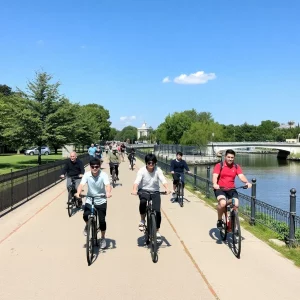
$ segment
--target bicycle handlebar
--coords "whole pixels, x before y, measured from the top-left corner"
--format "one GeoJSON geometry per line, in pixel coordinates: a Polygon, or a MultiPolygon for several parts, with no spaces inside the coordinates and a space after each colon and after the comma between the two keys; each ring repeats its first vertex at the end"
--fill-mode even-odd
{"type": "Polygon", "coordinates": [[[245,189],[247,189],[249,187],[246,185],[241,186],[233,188],[228,188],[219,186],[221,187],[218,189],[226,191],[233,190],[242,189],[240,188],[245,189]]]}
{"type": "Polygon", "coordinates": [[[103,194],[93,195],[94,196],[81,194],[79,196],[83,198],[84,197],[88,197],[93,199],[97,197],[104,198],[106,198],[106,194],[102,193],[103,194]]]}
{"type": "Polygon", "coordinates": [[[167,193],[165,192],[161,192],[157,191],[153,192],[149,191],[144,191],[142,192],[138,192],[137,195],[144,195],[142,194],[153,195],[158,194],[163,195],[167,195],[167,193]]]}

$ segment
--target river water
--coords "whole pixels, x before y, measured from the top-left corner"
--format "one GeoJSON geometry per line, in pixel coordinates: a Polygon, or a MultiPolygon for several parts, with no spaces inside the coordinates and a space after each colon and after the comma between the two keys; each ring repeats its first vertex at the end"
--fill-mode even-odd
{"type": "MultiPolygon", "coordinates": [[[[277,207],[289,211],[289,203],[290,189],[293,188],[297,189],[296,197],[298,193],[297,206],[297,215],[300,215],[300,162],[294,161],[287,161],[277,160],[276,154],[247,154],[237,153],[236,155],[235,162],[241,166],[245,175],[250,182],[252,178],[256,178],[257,182],[257,199],[277,207]]],[[[197,172],[199,176],[206,177],[206,166],[197,166],[197,172]]],[[[250,190],[239,190],[245,194],[250,195],[250,190]]],[[[238,178],[236,181],[236,186],[242,185],[238,178]]],[[[189,167],[193,170],[193,166],[189,167]]],[[[214,166],[211,166],[212,171],[214,166]]]]}

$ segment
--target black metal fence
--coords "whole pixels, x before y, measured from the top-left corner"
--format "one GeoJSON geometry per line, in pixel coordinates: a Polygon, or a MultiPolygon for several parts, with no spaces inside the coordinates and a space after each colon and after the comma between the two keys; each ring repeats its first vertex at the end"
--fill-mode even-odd
{"type": "MultiPolygon", "coordinates": [[[[256,179],[252,179],[251,196],[239,192],[239,211],[244,217],[248,219],[251,225],[258,223],[266,226],[277,233],[279,238],[285,241],[288,245],[293,246],[300,243],[300,216],[296,216],[296,189],[290,189],[290,211],[286,211],[268,204],[265,202],[257,199],[256,194],[256,179]]],[[[215,197],[213,191],[213,185],[211,179],[211,175],[210,166],[207,166],[207,174],[206,179],[197,175],[197,166],[194,166],[194,175],[186,174],[186,182],[193,186],[197,190],[207,197],[210,198],[215,197]]],[[[170,171],[170,160],[166,157],[164,161],[159,158],[158,165],[163,171],[168,172],[170,171]]],[[[143,160],[145,156],[144,152],[136,150],[136,155],[143,160]]]]}
{"type": "MultiPolygon", "coordinates": [[[[0,175],[0,213],[8,210],[13,208],[22,202],[30,199],[39,194],[40,192],[49,187],[56,184],[61,181],[60,177],[61,171],[67,160],[61,160],[51,163],[40,165],[32,168],[28,168],[23,170],[9,173],[8,174],[0,175]]],[[[86,165],[89,161],[89,156],[86,154],[80,155],[77,157],[82,160],[83,164],[86,165]]]]}

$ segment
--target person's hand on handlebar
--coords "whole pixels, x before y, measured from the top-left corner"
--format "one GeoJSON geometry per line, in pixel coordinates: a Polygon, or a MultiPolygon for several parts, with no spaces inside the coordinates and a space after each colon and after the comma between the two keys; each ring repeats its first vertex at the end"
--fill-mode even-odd
{"type": "Polygon", "coordinates": [[[172,171],[171,170],[171,174],[174,174],[176,172],[172,171]]]}
{"type": "Polygon", "coordinates": [[[213,183],[213,188],[217,190],[221,188],[220,187],[216,182],[214,185],[213,183]]]}
{"type": "Polygon", "coordinates": [[[134,189],[131,193],[131,195],[137,195],[139,193],[135,190],[134,189]]]}
{"type": "Polygon", "coordinates": [[[165,194],[167,195],[171,193],[171,191],[169,190],[165,190],[165,194]]]}
{"type": "Polygon", "coordinates": [[[106,197],[108,198],[112,197],[111,193],[110,192],[106,192],[106,197]]]}
{"type": "Polygon", "coordinates": [[[65,175],[60,175],[60,178],[64,179],[65,177],[65,175]]]}
{"type": "Polygon", "coordinates": [[[252,184],[248,182],[247,183],[246,181],[245,186],[247,186],[247,188],[251,188],[252,186],[252,184]]]}
{"type": "Polygon", "coordinates": [[[80,198],[80,197],[79,193],[75,193],[74,195],[76,198],[80,198]]]}

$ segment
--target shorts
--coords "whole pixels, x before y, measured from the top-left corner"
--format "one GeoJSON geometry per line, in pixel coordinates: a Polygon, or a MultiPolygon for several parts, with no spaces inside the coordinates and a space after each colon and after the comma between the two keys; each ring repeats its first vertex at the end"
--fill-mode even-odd
{"type": "Polygon", "coordinates": [[[184,173],[181,174],[180,172],[180,174],[176,173],[174,173],[173,176],[173,184],[176,185],[177,185],[179,181],[179,177],[181,177],[181,181],[184,185],[184,173]]]}
{"type": "Polygon", "coordinates": [[[226,199],[227,200],[234,198],[238,199],[238,195],[237,191],[233,189],[231,190],[226,191],[219,189],[218,190],[214,190],[214,191],[216,198],[219,196],[223,195],[226,199]]]}

